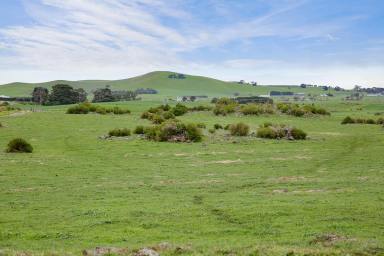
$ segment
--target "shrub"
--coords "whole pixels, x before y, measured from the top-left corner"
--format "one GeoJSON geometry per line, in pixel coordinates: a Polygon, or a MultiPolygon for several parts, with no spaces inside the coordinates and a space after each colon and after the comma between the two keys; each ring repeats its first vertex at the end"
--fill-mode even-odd
{"type": "Polygon", "coordinates": [[[153,114],[148,111],[147,111],[145,112],[144,112],[141,114],[141,118],[144,119],[150,119],[153,114]]]}
{"type": "Polygon", "coordinates": [[[217,104],[213,110],[213,113],[216,115],[222,115],[224,116],[231,113],[234,113],[236,109],[236,104],[228,105],[222,105],[218,104],[218,106],[217,104]]]}
{"type": "Polygon", "coordinates": [[[341,124],[350,124],[355,123],[355,120],[353,119],[349,116],[345,117],[342,121],[341,124]]]}
{"type": "Polygon", "coordinates": [[[296,140],[305,140],[307,135],[303,130],[293,127],[290,131],[292,137],[296,140]]]}
{"type": "Polygon", "coordinates": [[[0,124],[0,128],[4,127],[3,126],[1,122],[0,124]]]}
{"type": "Polygon", "coordinates": [[[365,123],[368,124],[376,124],[376,121],[372,119],[367,119],[365,123]]]}
{"type": "Polygon", "coordinates": [[[186,142],[198,142],[202,140],[202,133],[200,129],[194,124],[185,124],[175,120],[170,120],[158,125],[154,126],[145,128],[144,132],[147,138],[148,139],[158,141],[186,142]]]}
{"type": "Polygon", "coordinates": [[[213,134],[217,131],[215,129],[211,128],[207,131],[210,133],[213,134]]]}
{"type": "Polygon", "coordinates": [[[260,127],[257,131],[257,132],[256,136],[260,138],[274,139],[278,138],[278,136],[276,132],[271,126],[266,126],[268,127],[260,127]]]}
{"type": "Polygon", "coordinates": [[[121,137],[129,136],[131,135],[131,131],[129,129],[125,128],[121,129],[117,128],[116,129],[110,130],[108,134],[110,135],[108,136],[121,137]]]}
{"type": "Polygon", "coordinates": [[[269,104],[256,104],[252,103],[254,104],[248,104],[241,107],[240,112],[245,115],[252,115],[269,114],[273,114],[275,111],[273,105],[269,104]]]}
{"type": "Polygon", "coordinates": [[[198,105],[200,106],[195,106],[191,108],[189,108],[189,111],[209,111],[213,109],[211,106],[198,105]]]}
{"type": "Polygon", "coordinates": [[[90,110],[89,108],[89,104],[83,103],[85,104],[81,104],[74,106],[68,108],[66,113],[69,114],[88,114],[90,110]]]}
{"type": "Polygon", "coordinates": [[[214,129],[216,129],[214,130],[223,129],[222,125],[220,124],[214,124],[214,129]]]}
{"type": "Polygon", "coordinates": [[[291,140],[305,140],[307,136],[307,134],[303,131],[294,127],[289,127],[285,125],[269,125],[269,123],[268,122],[268,126],[264,125],[260,127],[257,131],[257,132],[256,136],[260,138],[275,139],[281,139],[283,138],[291,140]]]}
{"type": "Polygon", "coordinates": [[[167,111],[163,113],[163,118],[166,119],[166,120],[175,118],[175,116],[172,112],[168,111],[167,111]]]}
{"type": "Polygon", "coordinates": [[[153,114],[150,119],[151,120],[153,124],[160,124],[164,122],[165,120],[161,115],[157,114],[153,114]]]}
{"type": "Polygon", "coordinates": [[[378,120],[376,122],[376,124],[384,124],[384,118],[382,117],[378,118],[378,120]]]}
{"type": "Polygon", "coordinates": [[[184,105],[179,103],[173,108],[172,109],[172,113],[176,116],[181,116],[188,112],[188,108],[184,105]]]}
{"type": "Polygon", "coordinates": [[[140,125],[138,127],[137,125],[133,132],[135,134],[144,134],[145,133],[145,129],[144,126],[140,125]]]}
{"type": "Polygon", "coordinates": [[[271,122],[264,122],[261,127],[269,127],[273,125],[271,122]]]}
{"type": "Polygon", "coordinates": [[[17,138],[10,141],[7,146],[6,152],[9,153],[31,153],[33,152],[33,148],[28,142],[21,138],[17,138]]]}
{"type": "Polygon", "coordinates": [[[229,129],[231,125],[229,124],[227,124],[224,128],[224,130],[229,130],[229,129]]]}
{"type": "Polygon", "coordinates": [[[240,122],[240,123],[230,125],[229,130],[230,130],[230,134],[234,136],[247,136],[249,134],[249,130],[250,130],[249,126],[245,124],[240,122]]]}
{"type": "Polygon", "coordinates": [[[190,124],[192,123],[186,125],[187,139],[190,141],[196,142],[200,142],[202,139],[202,133],[200,129],[194,124],[190,124]]]}

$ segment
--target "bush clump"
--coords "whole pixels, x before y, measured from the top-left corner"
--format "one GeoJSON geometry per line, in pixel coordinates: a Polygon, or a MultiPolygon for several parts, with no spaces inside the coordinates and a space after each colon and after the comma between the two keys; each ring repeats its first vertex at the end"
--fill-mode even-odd
{"type": "Polygon", "coordinates": [[[229,128],[230,134],[233,136],[247,136],[249,133],[250,127],[246,124],[240,122],[240,123],[230,125],[229,128]]]}
{"type": "Polygon", "coordinates": [[[341,124],[377,124],[381,125],[384,124],[384,118],[379,118],[376,120],[375,120],[371,118],[366,119],[364,118],[353,118],[349,116],[347,116],[342,120],[341,124]]]}
{"type": "Polygon", "coordinates": [[[355,123],[355,120],[349,116],[345,117],[342,121],[341,124],[350,124],[355,123]]]}
{"type": "Polygon", "coordinates": [[[267,123],[263,125],[257,130],[257,132],[256,136],[260,138],[273,139],[283,139],[283,138],[291,140],[305,140],[307,136],[305,132],[300,129],[293,127],[289,127],[285,125],[273,125],[269,123],[267,123]]]}
{"type": "Polygon", "coordinates": [[[214,123],[214,129],[216,130],[223,129],[223,126],[220,124],[216,123],[215,125],[214,123]]]}
{"type": "Polygon", "coordinates": [[[235,112],[238,105],[234,100],[227,98],[222,98],[218,99],[215,106],[213,110],[213,113],[216,115],[222,115],[224,116],[228,114],[233,113],[235,112]]]}
{"type": "Polygon", "coordinates": [[[147,127],[144,129],[144,133],[147,139],[162,142],[166,141],[171,142],[198,142],[202,140],[202,131],[194,124],[185,124],[179,121],[175,120],[169,120],[161,124],[151,127],[147,127]]]}
{"type": "Polygon", "coordinates": [[[176,116],[181,116],[187,113],[188,112],[188,108],[184,105],[179,103],[177,104],[176,105],[176,106],[171,109],[172,113],[176,116]]]}
{"type": "Polygon", "coordinates": [[[189,108],[189,111],[210,111],[214,108],[210,106],[200,105],[198,106],[196,106],[189,108]]]}
{"type": "Polygon", "coordinates": [[[141,134],[141,135],[145,133],[145,127],[141,125],[140,125],[136,126],[136,127],[133,132],[135,134],[139,134],[137,135],[141,134]]]}
{"type": "Polygon", "coordinates": [[[274,114],[275,112],[274,108],[272,104],[256,104],[252,103],[254,104],[247,104],[241,107],[240,112],[245,115],[252,115],[269,114],[274,114]]]}
{"type": "Polygon", "coordinates": [[[91,112],[93,113],[102,114],[113,114],[117,115],[128,114],[131,112],[127,109],[123,109],[119,107],[115,106],[116,107],[105,107],[94,105],[90,103],[86,102],[87,103],[81,103],[77,105],[69,107],[66,113],[69,114],[87,114],[91,112]]]}
{"type": "Polygon", "coordinates": [[[203,123],[198,123],[195,125],[199,128],[204,129],[206,128],[206,125],[203,123]]]}
{"type": "Polygon", "coordinates": [[[131,135],[131,131],[129,129],[125,128],[119,129],[121,128],[115,128],[117,129],[110,130],[108,134],[111,137],[124,137],[129,136],[131,135]]]}
{"type": "Polygon", "coordinates": [[[33,151],[33,147],[25,140],[21,138],[17,138],[13,139],[8,143],[6,151],[8,153],[32,153],[33,151]]]}
{"type": "Polygon", "coordinates": [[[330,115],[330,113],[323,108],[317,107],[313,105],[304,105],[285,103],[278,103],[276,106],[279,111],[285,114],[301,117],[305,115],[311,115],[315,114],[320,115],[330,115]]]}

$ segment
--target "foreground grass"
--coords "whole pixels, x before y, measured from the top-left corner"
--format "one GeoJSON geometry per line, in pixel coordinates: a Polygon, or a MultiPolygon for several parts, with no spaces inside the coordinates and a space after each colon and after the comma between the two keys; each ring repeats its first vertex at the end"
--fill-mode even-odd
{"type": "MultiPolygon", "coordinates": [[[[383,102],[376,101],[361,103],[323,102],[333,114],[329,117],[298,118],[284,115],[279,116],[243,117],[237,116],[217,117],[208,112],[192,113],[180,118],[185,121],[206,123],[208,128],[217,123],[225,124],[242,121],[250,125],[253,131],[265,121],[294,125],[306,131],[311,138],[306,141],[282,141],[226,137],[220,134],[208,135],[203,143],[181,144],[148,142],[134,137],[130,139],[104,140],[97,138],[114,128],[133,128],[138,124],[150,124],[139,118],[141,112],[157,103],[147,101],[119,103],[133,111],[128,116],[64,115],[66,107],[43,108],[42,112],[0,118],[5,127],[0,129],[0,248],[11,254],[22,251],[37,253],[79,254],[83,249],[99,246],[125,247],[133,249],[156,245],[165,242],[183,248],[182,252],[188,255],[220,255],[231,254],[250,255],[267,254],[284,255],[292,251],[303,254],[384,254],[384,199],[382,192],[384,181],[383,173],[384,129],[377,125],[339,125],[345,115],[371,116],[375,113],[384,111],[383,102]],[[3,149],[10,139],[21,136],[31,142],[35,150],[33,154],[6,154],[3,149]],[[315,240],[325,234],[338,235],[338,239],[329,243],[315,240]]],[[[170,250],[163,254],[174,254],[178,251],[170,250]]]]}

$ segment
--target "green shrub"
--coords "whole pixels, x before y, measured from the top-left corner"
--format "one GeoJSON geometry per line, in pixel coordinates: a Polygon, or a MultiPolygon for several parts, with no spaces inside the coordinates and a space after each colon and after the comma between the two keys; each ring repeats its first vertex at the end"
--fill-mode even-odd
{"type": "Polygon", "coordinates": [[[198,142],[202,140],[202,133],[200,129],[194,124],[184,124],[179,121],[173,120],[169,120],[159,125],[145,128],[144,132],[147,138],[148,139],[158,141],[182,142],[198,142]]]}
{"type": "Polygon", "coordinates": [[[264,122],[261,127],[269,127],[273,125],[271,122],[264,122]]]}
{"type": "Polygon", "coordinates": [[[90,110],[88,104],[84,104],[86,103],[82,104],[81,104],[73,106],[68,108],[66,113],[69,114],[88,114],[90,110]]]}
{"type": "Polygon", "coordinates": [[[153,114],[150,119],[151,120],[153,124],[160,124],[164,122],[165,120],[161,115],[157,114],[153,114]]]}
{"type": "Polygon", "coordinates": [[[307,135],[303,130],[293,127],[290,131],[292,137],[296,140],[305,140],[307,136],[307,135]]]}
{"type": "Polygon", "coordinates": [[[144,112],[141,114],[141,118],[144,119],[149,119],[154,115],[148,111],[145,111],[147,112],[144,112]]]}
{"type": "Polygon", "coordinates": [[[217,131],[213,128],[210,128],[208,131],[209,133],[213,134],[217,131]]]}
{"type": "Polygon", "coordinates": [[[202,132],[195,124],[191,124],[191,123],[186,125],[187,139],[190,141],[195,142],[199,142],[201,141],[203,136],[202,137],[202,132]]]}
{"type": "Polygon", "coordinates": [[[382,117],[378,118],[378,120],[376,122],[376,124],[384,124],[384,118],[382,117]]]}
{"type": "Polygon", "coordinates": [[[349,116],[345,117],[342,121],[341,124],[350,124],[355,123],[355,120],[353,119],[349,116]]]}
{"type": "Polygon", "coordinates": [[[214,124],[214,129],[216,129],[214,130],[223,129],[222,125],[220,124],[214,124]]]}
{"type": "Polygon", "coordinates": [[[209,111],[213,109],[211,106],[198,105],[200,106],[195,106],[191,108],[189,108],[189,111],[209,111]]]}
{"type": "Polygon", "coordinates": [[[252,115],[269,114],[273,114],[275,111],[273,105],[269,104],[259,104],[251,103],[253,104],[248,104],[241,107],[240,112],[245,115],[252,115]]]}
{"type": "Polygon", "coordinates": [[[270,126],[266,126],[268,127],[260,127],[257,131],[257,132],[256,136],[260,138],[275,139],[279,138],[277,132],[270,126]]]}
{"type": "Polygon", "coordinates": [[[144,126],[140,125],[138,127],[137,125],[133,132],[135,134],[144,134],[145,133],[145,129],[144,126]]]}
{"type": "Polygon", "coordinates": [[[371,119],[367,119],[365,123],[368,124],[376,124],[376,121],[375,120],[370,118],[371,119]]]}
{"type": "Polygon", "coordinates": [[[226,124],[228,125],[224,126],[224,130],[229,130],[229,129],[231,125],[230,124],[226,124]]]}
{"type": "Polygon", "coordinates": [[[230,130],[230,134],[234,136],[246,136],[250,133],[249,132],[250,129],[248,125],[240,122],[240,123],[230,125],[229,130],[230,130]]]}
{"type": "Polygon", "coordinates": [[[174,119],[175,117],[175,115],[171,112],[169,111],[163,112],[163,115],[162,115],[164,119],[168,120],[169,119],[174,119]]]}
{"type": "Polygon", "coordinates": [[[171,110],[174,115],[177,116],[181,116],[187,113],[188,112],[188,108],[185,105],[178,103],[175,107],[171,110]]]}
{"type": "Polygon", "coordinates": [[[33,147],[25,140],[21,138],[15,138],[8,143],[6,151],[8,153],[32,153],[33,151],[33,147]]]}
{"type": "Polygon", "coordinates": [[[109,136],[118,137],[122,137],[129,136],[131,135],[131,131],[129,129],[125,128],[121,129],[117,128],[112,130],[108,132],[109,136]]]}
{"type": "Polygon", "coordinates": [[[216,115],[222,115],[224,116],[228,114],[233,113],[236,111],[236,104],[228,105],[223,105],[217,104],[213,110],[213,113],[216,115]]]}

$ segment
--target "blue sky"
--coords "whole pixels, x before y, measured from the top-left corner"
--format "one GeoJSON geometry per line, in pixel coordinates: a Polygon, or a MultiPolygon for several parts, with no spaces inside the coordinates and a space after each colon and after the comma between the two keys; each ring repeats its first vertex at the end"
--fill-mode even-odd
{"type": "Polygon", "coordinates": [[[241,80],[256,81],[262,84],[297,84],[304,83],[327,84],[351,87],[356,84],[367,86],[384,86],[384,1],[378,0],[172,0],[1,0],[0,8],[0,83],[19,81],[37,82],[58,79],[114,79],[125,78],[156,70],[169,70],[218,78],[224,80],[241,80]]]}

